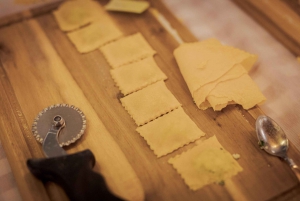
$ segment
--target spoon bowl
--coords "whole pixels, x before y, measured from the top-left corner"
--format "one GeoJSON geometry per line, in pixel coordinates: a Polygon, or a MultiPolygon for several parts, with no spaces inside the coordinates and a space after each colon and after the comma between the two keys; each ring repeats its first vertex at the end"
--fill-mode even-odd
{"type": "Polygon", "coordinates": [[[274,120],[267,116],[262,115],[257,118],[256,123],[256,130],[260,145],[267,153],[278,156],[284,158],[286,155],[288,149],[289,143],[284,131],[283,130],[274,120]]]}
{"type": "Polygon", "coordinates": [[[268,153],[272,155],[277,156],[285,160],[290,166],[294,172],[298,179],[299,182],[300,180],[300,171],[298,167],[293,161],[293,160],[288,157],[287,154],[289,143],[284,131],[283,130],[274,120],[267,116],[262,115],[257,118],[256,123],[256,131],[259,142],[260,147],[266,151],[268,153]]]}

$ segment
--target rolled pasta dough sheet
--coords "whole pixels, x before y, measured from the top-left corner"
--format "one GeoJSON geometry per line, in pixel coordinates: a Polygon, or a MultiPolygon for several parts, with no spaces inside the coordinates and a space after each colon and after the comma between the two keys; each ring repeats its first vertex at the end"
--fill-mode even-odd
{"type": "Polygon", "coordinates": [[[207,97],[212,90],[220,83],[225,82],[223,81],[234,79],[239,77],[243,75],[243,74],[247,74],[247,72],[244,67],[240,64],[237,64],[221,77],[216,80],[206,84],[194,92],[194,100],[196,104],[199,108],[205,107],[206,103],[205,102],[207,97]]]}
{"type": "Polygon", "coordinates": [[[257,56],[248,53],[233,47],[227,46],[222,45],[218,40],[214,39],[209,39],[204,41],[191,43],[185,43],[181,45],[174,51],[174,55],[177,62],[179,66],[181,72],[186,82],[193,97],[194,97],[194,92],[204,85],[211,82],[216,80],[222,76],[232,68],[236,64],[249,65],[244,68],[250,69],[257,59],[257,56]]]}
{"type": "Polygon", "coordinates": [[[249,109],[253,107],[257,104],[262,104],[266,99],[256,84],[250,77],[248,74],[245,74],[240,77],[235,79],[229,80],[223,82],[218,84],[210,93],[207,98],[208,101],[214,109],[215,110],[221,110],[226,102],[228,102],[227,103],[232,101],[236,103],[241,105],[245,109],[249,109]]]}

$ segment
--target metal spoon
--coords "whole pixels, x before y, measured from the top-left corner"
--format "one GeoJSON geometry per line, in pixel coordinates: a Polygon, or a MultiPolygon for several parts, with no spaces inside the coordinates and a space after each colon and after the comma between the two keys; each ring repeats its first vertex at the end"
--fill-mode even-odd
{"type": "Polygon", "coordinates": [[[295,165],[294,161],[287,156],[288,144],[288,140],[283,130],[274,120],[267,116],[262,115],[257,118],[256,123],[256,128],[257,136],[259,140],[259,144],[261,147],[263,149],[268,153],[272,155],[277,156],[283,159],[289,164],[291,168],[294,172],[300,182],[300,170],[296,164],[295,165]]]}

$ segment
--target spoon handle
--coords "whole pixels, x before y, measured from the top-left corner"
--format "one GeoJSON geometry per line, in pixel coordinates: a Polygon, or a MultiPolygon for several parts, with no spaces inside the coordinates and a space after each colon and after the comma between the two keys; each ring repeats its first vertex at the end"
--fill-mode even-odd
{"type": "Polygon", "coordinates": [[[291,167],[293,171],[297,177],[300,183],[300,170],[298,166],[296,164],[295,166],[291,166],[291,167]]]}
{"type": "Polygon", "coordinates": [[[300,181],[300,171],[299,167],[295,164],[293,160],[287,157],[283,159],[286,161],[287,161],[294,173],[298,179],[299,183],[300,181]]]}

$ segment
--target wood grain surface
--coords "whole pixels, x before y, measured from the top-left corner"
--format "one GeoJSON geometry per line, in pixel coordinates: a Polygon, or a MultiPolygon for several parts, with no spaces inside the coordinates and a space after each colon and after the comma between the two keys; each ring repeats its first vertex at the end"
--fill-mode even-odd
{"type": "Polygon", "coordinates": [[[298,0],[263,0],[265,1],[257,0],[232,0],[237,4],[265,28],[278,40],[287,48],[297,56],[300,56],[300,4],[298,0]]]}
{"type": "MultiPolygon", "coordinates": [[[[97,162],[95,170],[103,174],[113,191],[129,200],[165,200],[230,200],[234,199],[259,200],[275,199],[290,192],[297,192],[298,181],[289,168],[284,162],[275,157],[271,157],[258,147],[254,125],[256,117],[263,112],[257,107],[247,111],[238,106],[229,106],[221,112],[215,112],[210,109],[203,111],[199,110],[194,103],[173,56],[173,51],[178,45],[169,33],[159,24],[149,11],[140,15],[110,12],[109,14],[125,35],[141,32],[148,42],[157,52],[155,59],[158,65],[168,77],[166,85],[183,106],[184,110],[191,118],[206,134],[206,138],[216,135],[222,145],[231,153],[239,153],[242,157],[238,160],[244,171],[223,186],[213,184],[196,191],[189,190],[177,172],[167,163],[168,159],[193,147],[195,143],[186,146],[166,156],[157,159],[143,138],[135,131],[136,125],[122,106],[119,100],[122,96],[112,80],[109,71],[110,67],[99,50],[84,54],[78,53],[65,34],[59,28],[52,14],[47,12],[26,20],[6,25],[0,28],[0,98],[2,105],[0,109],[0,139],[6,152],[22,196],[24,200],[67,200],[61,189],[52,183],[44,185],[33,177],[27,169],[25,163],[26,159],[44,157],[41,150],[41,146],[35,139],[31,133],[30,128],[36,114],[45,107],[54,104],[63,102],[77,106],[86,114],[88,127],[84,136],[74,145],[68,148],[68,154],[85,149],[91,149],[95,155],[97,162]]],[[[196,41],[195,37],[167,10],[160,1],[151,1],[151,5],[166,17],[185,42],[196,41]]],[[[290,155],[299,163],[299,154],[292,145],[290,155]]],[[[103,5],[108,1],[99,1],[103,5]]]]}
{"type": "Polygon", "coordinates": [[[4,26],[21,21],[25,19],[29,19],[31,18],[50,11],[56,8],[63,0],[59,0],[41,1],[39,3],[31,4],[18,4],[13,1],[15,0],[2,0],[0,3],[0,27],[4,26]]]}

